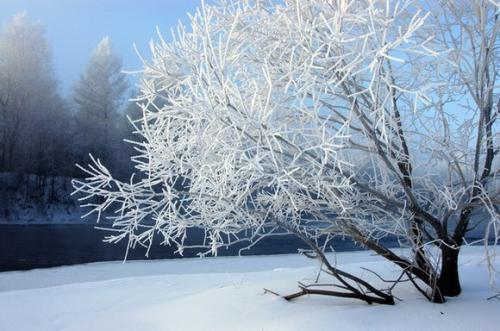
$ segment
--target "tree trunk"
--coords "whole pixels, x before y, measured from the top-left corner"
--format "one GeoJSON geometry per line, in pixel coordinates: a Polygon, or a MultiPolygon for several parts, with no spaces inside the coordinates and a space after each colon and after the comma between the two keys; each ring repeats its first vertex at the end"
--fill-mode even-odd
{"type": "Polygon", "coordinates": [[[440,292],[442,296],[451,296],[449,297],[457,296],[461,293],[461,289],[458,270],[458,262],[459,248],[452,248],[447,246],[443,246],[442,250],[442,254],[441,271],[437,284],[437,288],[440,292]]]}

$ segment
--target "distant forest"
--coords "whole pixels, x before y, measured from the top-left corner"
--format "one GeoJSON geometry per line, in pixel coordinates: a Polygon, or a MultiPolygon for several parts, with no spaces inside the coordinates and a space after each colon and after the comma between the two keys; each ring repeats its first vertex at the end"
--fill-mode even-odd
{"type": "Polygon", "coordinates": [[[77,198],[70,195],[72,191],[71,179],[85,175],[75,164],[86,165],[90,161],[89,153],[100,160],[121,179],[129,176],[133,166],[130,158],[134,152],[132,144],[124,142],[125,139],[133,139],[133,128],[128,118],[139,118],[139,107],[133,102],[128,101],[134,94],[122,69],[122,58],[114,53],[109,38],[103,38],[91,53],[86,67],[66,97],[62,96],[53,64],[50,43],[45,36],[44,27],[38,23],[30,22],[24,14],[18,14],[0,30],[0,223],[19,222],[23,223],[63,221],[76,221],[83,212],[78,206],[77,198]]]}
{"type": "Polygon", "coordinates": [[[53,68],[51,50],[42,25],[29,21],[24,14],[18,14],[0,30],[0,173],[31,174],[39,178],[59,176],[66,177],[76,177],[84,175],[74,164],[88,164],[89,153],[102,160],[112,171],[120,176],[130,172],[132,166],[130,158],[134,148],[123,140],[132,138],[132,126],[126,116],[138,118],[139,110],[135,103],[127,101],[132,95],[131,89],[122,70],[122,59],[113,52],[109,38],[103,38],[91,54],[86,68],[82,73],[79,80],[74,83],[71,93],[65,98],[61,96],[57,78],[53,68]]]}

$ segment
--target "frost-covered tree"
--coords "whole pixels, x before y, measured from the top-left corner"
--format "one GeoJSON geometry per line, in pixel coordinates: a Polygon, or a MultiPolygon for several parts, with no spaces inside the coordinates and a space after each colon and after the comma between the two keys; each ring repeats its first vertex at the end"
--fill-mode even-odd
{"type": "Polygon", "coordinates": [[[447,62],[434,67],[432,72],[427,76],[438,81],[446,81],[446,85],[436,85],[432,90],[430,108],[433,112],[435,122],[429,127],[430,135],[435,132],[432,139],[427,138],[420,149],[432,155],[433,163],[442,167],[441,176],[448,179],[446,186],[440,183],[439,194],[444,195],[437,207],[443,211],[437,215],[446,236],[433,238],[440,244],[442,261],[438,286],[448,295],[456,295],[460,293],[460,287],[457,270],[457,263],[460,247],[464,244],[467,234],[485,239],[486,255],[492,276],[497,276],[498,272],[493,269],[494,249],[490,250],[488,241],[493,241],[493,248],[497,243],[499,233],[498,224],[500,198],[499,183],[500,160],[496,156],[499,151],[499,140],[497,117],[500,112],[500,95],[498,85],[500,58],[499,49],[500,9],[498,1],[476,0],[472,1],[446,1],[426,2],[431,12],[432,31],[435,35],[435,48],[446,54],[445,58],[447,62]]]}
{"type": "Polygon", "coordinates": [[[74,89],[74,101],[77,107],[76,120],[77,126],[76,130],[78,137],[78,148],[81,153],[78,160],[84,160],[86,155],[90,152],[102,159],[115,164],[114,151],[120,142],[118,129],[119,117],[119,110],[124,100],[124,94],[127,88],[126,76],[122,71],[122,59],[112,51],[110,38],[106,37],[101,40],[92,54],[86,69],[74,89]]]}
{"type": "Polygon", "coordinates": [[[68,126],[69,114],[65,109],[61,98],[58,92],[58,85],[53,70],[50,48],[45,36],[43,26],[37,23],[28,22],[27,16],[23,13],[15,16],[0,33],[0,171],[27,172],[45,175],[58,167],[54,162],[63,150],[57,148],[66,138],[64,128],[68,126]]]}
{"type": "Polygon", "coordinates": [[[107,241],[129,240],[128,248],[151,245],[155,237],[164,244],[175,245],[182,254],[188,229],[198,227],[206,230],[205,240],[197,246],[215,254],[218,248],[246,239],[250,245],[267,235],[288,231],[308,243],[327,271],[339,280],[340,291],[316,291],[306,285],[298,295],[312,293],[357,297],[370,302],[391,303],[390,293],[379,291],[360,279],[344,273],[328,262],[324,254],[328,241],[337,236],[348,237],[395,263],[423,294],[435,303],[460,293],[457,258],[474,214],[486,215],[483,227],[496,239],[499,235],[497,137],[495,109],[484,105],[497,103],[498,20],[495,5],[492,1],[448,1],[441,3],[373,0],[317,1],[298,0],[274,3],[265,1],[224,1],[212,6],[204,6],[192,16],[189,29],[180,24],[169,43],[162,38],[152,46],[153,59],[145,63],[140,98],[143,116],[137,124],[141,137],[137,143],[139,154],[135,159],[139,178],[128,182],[117,181],[98,159],[84,169],[88,178],[73,183],[84,199],[97,196],[103,200],[86,205],[99,214],[106,209],[114,210],[112,233],[107,241]],[[411,250],[403,255],[385,246],[379,239],[392,234],[411,250]],[[445,11],[455,23],[431,17],[445,11]],[[463,22],[458,8],[465,8],[463,22]],[[477,53],[463,55],[471,48],[477,53]],[[461,42],[450,47],[446,42],[461,42]],[[466,89],[459,85],[467,80],[466,89]]]}

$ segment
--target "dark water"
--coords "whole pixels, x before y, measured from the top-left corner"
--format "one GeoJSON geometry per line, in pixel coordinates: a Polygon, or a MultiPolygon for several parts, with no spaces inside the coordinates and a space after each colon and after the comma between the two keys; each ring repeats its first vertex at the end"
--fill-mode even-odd
{"type": "MultiPolygon", "coordinates": [[[[126,248],[126,241],[115,244],[102,243],[102,239],[106,235],[105,231],[95,229],[94,225],[80,224],[78,225],[0,225],[0,271],[20,270],[103,261],[123,260],[126,248]]],[[[292,236],[267,237],[261,241],[249,250],[242,252],[242,255],[258,255],[296,253],[299,248],[307,248],[301,241],[292,236]]],[[[174,254],[175,248],[157,244],[152,246],[149,256],[150,259],[159,259],[177,258],[181,256],[174,254]]],[[[350,241],[339,239],[331,245],[337,251],[349,251],[362,249],[350,241]]],[[[146,259],[145,254],[146,250],[141,247],[130,251],[127,259],[146,259]]],[[[218,255],[238,255],[239,247],[235,246],[228,249],[220,249],[218,255]]],[[[191,242],[198,244],[201,240],[202,234],[194,232],[189,237],[191,242]]],[[[189,250],[184,253],[184,257],[194,257],[198,251],[189,250]]],[[[393,240],[386,243],[393,246],[398,244],[393,240]]]]}

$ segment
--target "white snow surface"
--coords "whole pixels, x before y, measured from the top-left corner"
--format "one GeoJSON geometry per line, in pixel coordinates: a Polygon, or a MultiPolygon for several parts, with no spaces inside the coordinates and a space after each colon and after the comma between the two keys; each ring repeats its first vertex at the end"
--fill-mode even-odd
{"type": "MultiPolygon", "coordinates": [[[[305,296],[290,302],[272,294],[264,293],[264,287],[284,295],[297,291],[297,281],[312,282],[317,277],[318,267],[314,261],[298,255],[287,255],[248,257],[198,258],[155,261],[110,262],[17,272],[0,272],[0,330],[8,331],[53,330],[305,330],[500,330],[500,299],[486,300],[496,293],[489,285],[481,247],[467,247],[461,255],[461,276],[464,293],[442,305],[429,303],[408,283],[400,284],[393,293],[401,300],[394,306],[371,305],[355,300],[331,297],[305,296]]],[[[360,269],[362,265],[388,278],[398,275],[396,267],[367,252],[350,252],[331,255],[343,269],[360,274],[379,287],[387,286],[371,274],[360,269]]],[[[324,277],[323,282],[331,282],[330,277],[324,277]]]]}

